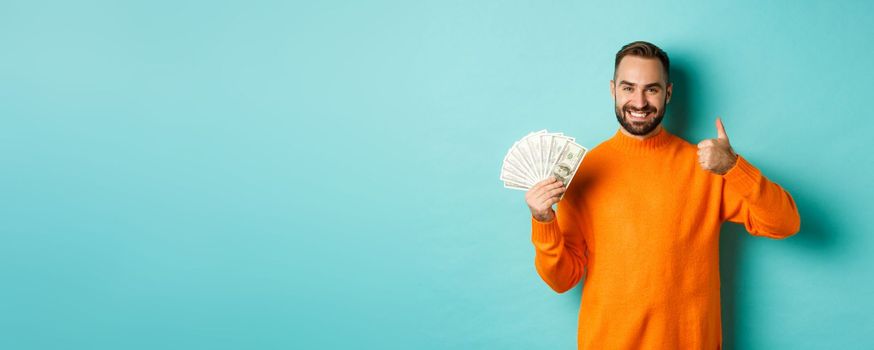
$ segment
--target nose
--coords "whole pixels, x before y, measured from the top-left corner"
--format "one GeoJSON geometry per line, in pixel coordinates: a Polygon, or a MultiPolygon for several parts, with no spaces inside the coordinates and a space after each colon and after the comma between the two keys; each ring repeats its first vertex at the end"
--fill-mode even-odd
{"type": "Polygon", "coordinates": [[[643,90],[639,90],[638,92],[634,93],[632,97],[631,98],[631,102],[633,106],[637,109],[642,109],[646,107],[648,103],[643,90]]]}

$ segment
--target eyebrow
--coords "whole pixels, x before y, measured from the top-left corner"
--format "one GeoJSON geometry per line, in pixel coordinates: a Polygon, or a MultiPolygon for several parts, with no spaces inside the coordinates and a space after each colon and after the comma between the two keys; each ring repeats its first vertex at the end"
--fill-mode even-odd
{"type": "MultiPolygon", "coordinates": [[[[646,88],[654,86],[661,88],[663,88],[662,84],[657,82],[653,83],[647,84],[644,86],[646,88]]],[[[621,85],[637,86],[636,85],[638,84],[633,83],[623,80],[622,80],[618,83],[621,85]]]]}

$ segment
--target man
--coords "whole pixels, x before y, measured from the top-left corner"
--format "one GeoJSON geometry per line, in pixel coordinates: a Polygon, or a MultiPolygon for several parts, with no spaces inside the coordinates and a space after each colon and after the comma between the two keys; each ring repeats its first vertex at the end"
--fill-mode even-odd
{"type": "Polygon", "coordinates": [[[721,119],[716,119],[716,138],[702,141],[695,146],[668,132],[660,125],[672,92],[668,55],[654,44],[638,41],[626,45],[616,54],[614,79],[609,82],[620,127],[614,136],[590,150],[561,202],[562,183],[551,178],[535,185],[526,194],[526,201],[532,214],[532,239],[535,249],[535,264],[538,274],[555,291],[563,293],[585,279],[578,323],[578,349],[719,349],[722,345],[718,247],[720,226],[724,221],[741,222],[752,235],[783,239],[799,231],[800,219],[793,198],[778,185],[762,176],[759,170],[733,151],[721,119]]]}

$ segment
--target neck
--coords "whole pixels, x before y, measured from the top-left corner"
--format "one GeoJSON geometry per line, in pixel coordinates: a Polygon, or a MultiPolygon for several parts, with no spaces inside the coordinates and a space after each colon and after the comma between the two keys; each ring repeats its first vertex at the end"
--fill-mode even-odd
{"type": "Polygon", "coordinates": [[[644,135],[635,135],[627,131],[624,127],[620,127],[621,132],[627,136],[640,140],[643,140],[651,137],[657,134],[662,129],[662,125],[660,123],[657,127],[650,132],[644,135]]]}

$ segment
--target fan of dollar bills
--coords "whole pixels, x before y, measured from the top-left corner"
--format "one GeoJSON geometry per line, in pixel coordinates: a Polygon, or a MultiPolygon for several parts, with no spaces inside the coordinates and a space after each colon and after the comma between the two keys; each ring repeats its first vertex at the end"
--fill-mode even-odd
{"type": "Polygon", "coordinates": [[[519,190],[528,190],[535,184],[553,175],[564,184],[565,188],[569,185],[583,158],[587,152],[586,148],[576,143],[574,138],[566,136],[561,133],[551,133],[546,130],[532,132],[513,144],[504,158],[500,178],[504,183],[504,187],[519,190]]]}

